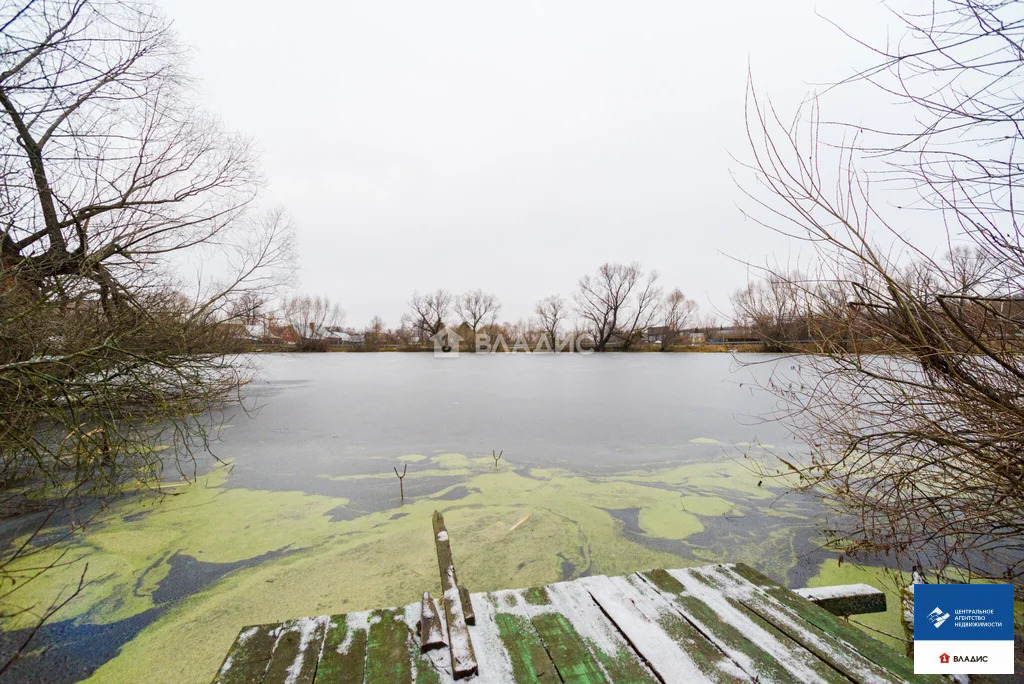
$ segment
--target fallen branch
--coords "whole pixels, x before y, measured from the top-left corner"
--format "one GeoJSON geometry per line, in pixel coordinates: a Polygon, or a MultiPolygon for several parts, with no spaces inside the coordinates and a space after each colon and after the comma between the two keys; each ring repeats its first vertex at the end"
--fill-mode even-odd
{"type": "Polygon", "coordinates": [[[513,531],[522,525],[530,518],[532,514],[528,514],[514,525],[509,531],[513,531]]]}

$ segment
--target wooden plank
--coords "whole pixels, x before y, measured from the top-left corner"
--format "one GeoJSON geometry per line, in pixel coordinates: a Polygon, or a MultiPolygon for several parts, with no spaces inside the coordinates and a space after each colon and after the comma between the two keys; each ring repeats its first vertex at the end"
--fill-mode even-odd
{"type": "MultiPolygon", "coordinates": [[[[709,566],[690,570],[709,579],[714,586],[737,599],[764,619],[825,662],[855,682],[898,681],[902,678],[908,681],[923,681],[914,677],[912,664],[909,669],[909,679],[872,660],[860,651],[860,645],[874,640],[852,627],[841,625],[836,617],[745,566],[738,572],[727,566],[709,566]],[[808,609],[823,614],[830,625],[824,629],[806,619],[800,614],[808,609]],[[779,588],[783,593],[772,593],[779,588]]],[[[880,649],[877,653],[894,666],[898,666],[899,654],[875,641],[880,649]]]]}
{"type": "Polygon", "coordinates": [[[546,612],[534,615],[531,620],[562,680],[567,683],[577,683],[599,682],[607,680],[603,671],[591,652],[567,619],[557,612],[546,612]]]}
{"type": "Polygon", "coordinates": [[[409,630],[405,622],[403,610],[395,609],[372,610],[369,615],[369,628],[367,638],[365,677],[366,684],[411,684],[413,680],[408,646],[409,630]]]}
{"type": "Polygon", "coordinates": [[[366,613],[358,613],[347,616],[343,615],[332,616],[326,628],[320,659],[314,680],[316,684],[363,684],[367,645],[367,635],[368,629],[366,613]]]}
{"type": "Polygon", "coordinates": [[[420,636],[420,647],[423,652],[445,646],[444,632],[436,602],[429,592],[424,592],[421,601],[420,636]]]}
{"type": "Polygon", "coordinates": [[[536,630],[526,617],[498,612],[494,616],[494,621],[497,626],[502,644],[505,648],[512,666],[515,682],[540,682],[546,684],[557,684],[561,682],[558,672],[536,630]]]}
{"type": "Polygon", "coordinates": [[[762,681],[779,681],[826,682],[848,684],[849,680],[737,601],[723,596],[703,578],[685,571],[651,570],[638,575],[669,597],[679,612],[723,651],[741,654],[732,658],[749,675],[762,681]]]}
{"type": "Polygon", "coordinates": [[[247,627],[242,629],[236,638],[214,680],[217,684],[245,684],[262,681],[264,675],[270,662],[280,623],[273,623],[247,627]]]}
{"type": "Polygon", "coordinates": [[[440,684],[440,672],[447,674],[442,650],[423,651],[420,636],[422,625],[422,602],[419,604],[412,604],[404,608],[404,621],[406,628],[406,642],[408,657],[412,667],[413,677],[416,684],[440,684]],[[437,655],[438,664],[435,664],[435,658],[433,654],[437,655]]]}
{"type": "Polygon", "coordinates": [[[548,598],[545,587],[534,587],[522,591],[522,595],[529,604],[534,605],[546,605],[548,602],[548,598]]]}
{"type": "Polygon", "coordinates": [[[274,648],[269,666],[262,680],[268,684],[276,684],[286,682],[290,684],[313,684],[325,629],[327,618],[302,618],[285,622],[278,628],[279,636],[274,648]]]}
{"type": "Polygon", "coordinates": [[[467,625],[475,625],[476,618],[469,592],[465,587],[460,585],[458,588],[460,600],[463,607],[465,621],[467,625]]]}
{"type": "Polygon", "coordinates": [[[823,608],[834,615],[843,616],[886,612],[886,594],[875,587],[865,584],[850,584],[818,587],[809,587],[793,590],[796,594],[823,608]]]}
{"type": "Polygon", "coordinates": [[[433,511],[433,525],[437,555],[443,593],[443,604],[448,632],[448,640],[453,679],[465,678],[477,672],[478,667],[465,618],[464,610],[459,593],[457,578],[448,536],[443,517],[439,511],[433,511]]]}
{"type": "Polygon", "coordinates": [[[608,617],[661,680],[667,682],[697,682],[750,681],[735,664],[727,660],[722,652],[674,610],[663,597],[652,591],[646,591],[622,577],[611,578],[599,576],[579,580],[608,617]]]}
{"type": "Polygon", "coordinates": [[[597,604],[587,590],[577,582],[561,582],[547,586],[545,594],[549,599],[551,607],[569,620],[573,627],[589,648],[612,681],[655,684],[659,681],[597,604]]]}
{"type": "Polygon", "coordinates": [[[922,682],[938,684],[948,681],[942,675],[923,675],[914,673],[912,660],[820,607],[802,599],[791,591],[746,565],[738,564],[732,567],[733,573],[766,590],[767,593],[812,625],[849,644],[861,655],[891,673],[909,682],[922,682]]]}

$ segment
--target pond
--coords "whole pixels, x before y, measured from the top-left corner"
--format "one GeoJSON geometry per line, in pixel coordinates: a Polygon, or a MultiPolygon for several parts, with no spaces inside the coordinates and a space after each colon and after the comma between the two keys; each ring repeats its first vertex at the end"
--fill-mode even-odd
{"type": "MultiPolygon", "coordinates": [[[[791,586],[880,580],[876,569],[839,566],[834,555],[820,548],[816,528],[824,514],[820,503],[763,481],[750,468],[751,459],[804,451],[782,425],[757,418],[775,408],[775,399],[756,390],[756,377],[792,360],[749,354],[464,355],[438,360],[430,354],[360,354],[262,355],[259,378],[247,388],[249,410],[229,409],[212,447],[226,467],[204,458],[199,479],[162,499],[134,497],[114,504],[62,550],[72,562],[42,576],[21,592],[21,602],[47,604],[74,585],[88,562],[88,585],[41,630],[28,657],[16,664],[15,678],[115,682],[143,680],[209,682],[241,626],[304,616],[407,604],[439,586],[429,514],[437,508],[445,513],[461,581],[473,591],[532,586],[589,574],[620,574],[646,568],[743,561],[791,586]],[[403,501],[394,468],[405,472],[403,501]]],[[[5,622],[3,640],[9,649],[33,622],[31,612],[5,622]]],[[[897,633],[895,604],[887,614],[862,618],[867,625],[897,633]]]]}

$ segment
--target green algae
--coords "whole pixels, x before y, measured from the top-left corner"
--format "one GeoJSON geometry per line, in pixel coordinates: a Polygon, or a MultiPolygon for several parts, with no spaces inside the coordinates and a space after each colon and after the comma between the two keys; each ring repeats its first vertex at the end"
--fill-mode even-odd
{"type": "Polygon", "coordinates": [[[647,534],[664,539],[681,540],[693,534],[703,531],[704,527],[697,516],[686,511],[681,498],[677,500],[643,508],[639,515],[639,525],[647,534]]]}
{"type": "Polygon", "coordinates": [[[735,512],[738,516],[743,514],[736,512],[733,503],[721,498],[717,497],[694,495],[682,496],[682,507],[687,511],[698,515],[712,517],[721,516],[735,512]]]}
{"type": "MultiPolygon", "coordinates": [[[[113,518],[92,526],[76,536],[72,544],[52,547],[11,565],[12,570],[56,562],[63,553],[89,562],[88,585],[56,618],[67,619],[89,613],[89,623],[108,624],[154,607],[152,592],[166,579],[171,567],[167,562],[173,553],[180,552],[209,563],[239,562],[274,550],[297,546],[330,533],[328,510],[347,503],[346,499],[306,495],[300,492],[273,492],[223,488],[228,475],[224,467],[200,478],[177,496],[115,506],[114,515],[140,517],[128,523],[113,518]]],[[[45,573],[32,581],[31,596],[57,597],[69,585],[70,574],[81,574],[80,565],[67,565],[45,573]]],[[[29,612],[4,623],[5,630],[31,626],[36,618],[29,612]]]]}
{"type": "MultiPolygon", "coordinates": [[[[495,470],[492,457],[444,453],[410,461],[429,468],[410,468],[408,478],[437,474],[462,476],[460,499],[444,500],[455,488],[402,504],[399,517],[395,507],[349,520],[333,520],[329,511],[350,502],[338,497],[233,488],[226,468],[217,471],[158,504],[116,503],[106,521],[92,526],[67,548],[89,561],[90,586],[55,618],[74,618],[82,624],[111,623],[159,606],[165,611],[95,673],[92,681],[129,681],[150,677],[185,682],[209,680],[241,627],[309,615],[340,613],[415,602],[423,591],[440,589],[429,519],[434,508],[444,511],[462,581],[472,592],[541,585],[579,574],[624,574],[643,568],[668,567],[736,559],[736,554],[764,558],[777,553],[772,566],[793,566],[792,532],[760,529],[754,541],[717,531],[715,545],[694,548],[688,560],[644,541],[684,542],[724,517],[750,516],[767,493],[739,463],[698,463],[594,478],[552,468],[517,471],[506,460],[495,470]],[[159,586],[174,579],[171,560],[176,554],[211,563],[254,563],[231,571],[179,601],[162,605],[153,597],[159,586]],[[644,538],[632,540],[608,510],[637,508],[644,538]],[[181,643],[190,643],[190,659],[179,658],[181,643]]],[[[80,564],[54,570],[23,591],[41,604],[78,579],[80,564]]],[[[5,630],[28,624],[14,621],[3,624],[5,630]]]]}

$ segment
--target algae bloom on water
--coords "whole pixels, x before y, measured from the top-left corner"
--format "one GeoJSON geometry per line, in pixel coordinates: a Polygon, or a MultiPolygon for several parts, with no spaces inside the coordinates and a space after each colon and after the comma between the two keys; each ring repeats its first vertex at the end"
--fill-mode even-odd
{"type": "MultiPolygon", "coordinates": [[[[744,560],[783,577],[795,562],[792,549],[805,541],[795,538],[788,518],[762,515],[767,494],[743,468],[730,461],[586,476],[559,469],[522,469],[506,458],[497,471],[490,455],[476,457],[451,453],[405,461],[421,466],[410,470],[407,482],[452,474],[459,481],[429,496],[394,503],[381,510],[341,520],[331,512],[353,504],[349,499],[292,491],[274,491],[234,487],[229,469],[218,469],[163,501],[132,500],[114,504],[100,521],[60,550],[89,562],[89,585],[53,618],[66,644],[103,643],[80,658],[75,676],[92,676],[93,681],[127,681],[156,674],[175,681],[208,681],[241,626],[409,603],[438,584],[429,516],[435,508],[444,512],[460,562],[460,580],[475,591],[540,585],[584,575],[622,574],[645,568],[687,566],[710,560],[744,560]],[[190,643],[189,659],[176,656],[181,643],[190,643]]],[[[38,603],[49,602],[77,580],[81,565],[72,564],[47,574],[23,590],[25,596],[38,603]]],[[[56,646],[56,637],[44,632],[37,651],[20,665],[41,672],[67,665],[47,656],[46,645],[56,646]]],[[[15,634],[31,625],[31,617],[23,615],[6,620],[3,630],[15,634]]]]}

